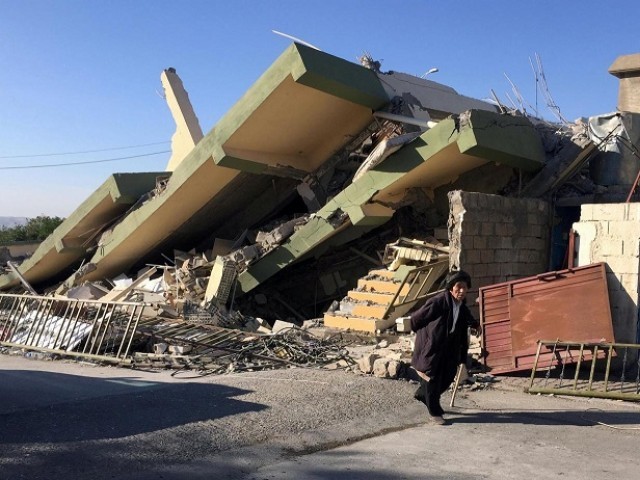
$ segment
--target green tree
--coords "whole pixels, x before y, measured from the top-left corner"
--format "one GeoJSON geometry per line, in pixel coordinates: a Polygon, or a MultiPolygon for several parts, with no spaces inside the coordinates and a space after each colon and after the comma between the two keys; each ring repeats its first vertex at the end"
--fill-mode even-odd
{"type": "Polygon", "coordinates": [[[26,224],[8,228],[4,227],[0,228],[0,244],[10,243],[20,241],[41,241],[45,239],[62,223],[64,219],[59,217],[39,216],[28,220],[26,224]]]}

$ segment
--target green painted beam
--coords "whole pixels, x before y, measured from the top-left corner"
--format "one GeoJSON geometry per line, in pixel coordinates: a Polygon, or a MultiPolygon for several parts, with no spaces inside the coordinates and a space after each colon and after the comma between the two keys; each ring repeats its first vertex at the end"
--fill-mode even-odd
{"type": "MultiPolygon", "coordinates": [[[[168,172],[150,172],[146,173],[121,173],[112,175],[54,230],[52,234],[40,244],[32,256],[19,266],[19,270],[26,280],[35,284],[56,276],[83,258],[87,253],[87,247],[94,245],[91,241],[96,232],[119,217],[143,195],[155,188],[157,176],[166,176],[168,172]],[[81,244],[88,241],[88,245],[81,244]]],[[[13,272],[0,276],[0,289],[7,288],[18,285],[19,279],[13,272]]]]}
{"type": "Polygon", "coordinates": [[[477,110],[472,110],[466,122],[461,121],[461,133],[457,142],[461,152],[470,155],[487,159],[527,171],[537,171],[544,165],[545,159],[544,149],[539,136],[532,124],[527,118],[520,116],[503,115],[492,112],[477,110]]]}
{"type": "Polygon", "coordinates": [[[292,70],[292,76],[296,82],[344,99],[367,107],[373,110],[381,108],[390,100],[376,73],[371,70],[338,57],[299,44],[295,44],[291,46],[297,50],[299,57],[299,61],[292,70]]]}
{"type": "Polygon", "coordinates": [[[299,229],[283,244],[252,265],[238,277],[240,293],[246,293],[288,265],[309,254],[314,249],[321,250],[339,239],[346,241],[354,239],[389,220],[391,216],[375,214],[367,218],[367,205],[378,192],[388,187],[453,143],[457,143],[462,152],[491,161],[509,162],[522,168],[539,168],[537,162],[541,161],[542,145],[533,127],[528,120],[514,117],[509,117],[492,112],[473,110],[467,116],[467,121],[459,122],[458,118],[447,118],[365,174],[338,194],[316,213],[317,217],[299,229]],[[349,213],[349,220],[339,228],[331,226],[331,219],[342,212],[349,213]]]}

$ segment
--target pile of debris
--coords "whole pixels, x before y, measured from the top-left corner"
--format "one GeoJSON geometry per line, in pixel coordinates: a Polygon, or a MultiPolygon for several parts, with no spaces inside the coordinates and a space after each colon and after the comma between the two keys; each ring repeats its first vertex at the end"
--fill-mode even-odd
{"type": "MultiPolygon", "coordinates": [[[[479,313],[490,318],[484,339],[496,369],[512,369],[511,346],[516,344],[528,359],[516,368],[531,367],[536,337],[509,336],[508,322],[520,320],[526,303],[503,286],[483,297],[482,289],[533,276],[546,279],[548,266],[572,268],[576,242],[567,240],[585,205],[630,201],[637,193],[640,164],[637,95],[622,95],[619,112],[570,123],[558,114],[559,123],[530,116],[525,110],[463,96],[450,87],[400,72],[381,72],[380,63],[365,55],[362,66],[295,43],[286,50],[217,126],[204,136],[189,101],[169,106],[187,146],[175,145],[166,171],[112,175],[38,247],[32,256],[0,276],[0,346],[125,364],[168,363],[217,373],[295,365],[354,369],[346,338],[321,339],[293,326],[323,316],[324,327],[371,334],[408,333],[407,316],[414,307],[437,292],[448,269],[469,270],[481,298],[479,313]],[[505,319],[505,301],[514,315],[505,319]],[[284,330],[277,324],[291,319],[284,330]]],[[[626,247],[637,244],[632,208],[585,215],[583,246],[591,232],[622,232],[596,248],[583,248],[581,254],[604,252],[611,269],[599,276],[598,287],[604,292],[611,281],[625,338],[638,339],[638,327],[627,320],[637,318],[638,274],[625,269],[637,255],[626,247]]],[[[406,352],[387,355],[361,354],[360,369],[367,374],[398,378],[406,371],[406,352]]],[[[624,56],[611,73],[622,78],[623,91],[638,87],[640,56],[624,56]]],[[[162,74],[169,97],[189,98],[173,68],[162,74]]]]}

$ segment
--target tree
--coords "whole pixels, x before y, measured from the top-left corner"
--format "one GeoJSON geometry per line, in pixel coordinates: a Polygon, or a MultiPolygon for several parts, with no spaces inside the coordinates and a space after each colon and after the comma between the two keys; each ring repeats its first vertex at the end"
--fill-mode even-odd
{"type": "Polygon", "coordinates": [[[43,241],[62,223],[64,219],[59,217],[39,216],[28,220],[26,224],[8,228],[4,227],[0,228],[0,244],[3,244],[21,241],[43,241]]]}

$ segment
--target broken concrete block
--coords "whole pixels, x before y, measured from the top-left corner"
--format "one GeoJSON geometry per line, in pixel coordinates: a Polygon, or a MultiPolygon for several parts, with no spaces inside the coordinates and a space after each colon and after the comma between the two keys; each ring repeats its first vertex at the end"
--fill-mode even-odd
{"type": "Polygon", "coordinates": [[[387,378],[389,375],[387,368],[390,360],[383,358],[379,358],[374,361],[373,366],[373,372],[374,376],[382,378],[387,378]]]}
{"type": "Polygon", "coordinates": [[[358,366],[360,370],[364,373],[368,374],[373,372],[374,367],[374,363],[379,357],[374,354],[369,354],[364,356],[358,360],[358,366]]]}
{"type": "Polygon", "coordinates": [[[280,320],[276,320],[273,325],[271,329],[272,334],[276,334],[285,329],[293,328],[297,326],[295,324],[280,320]]]}
{"type": "Polygon", "coordinates": [[[83,300],[93,300],[98,299],[105,295],[105,291],[101,289],[96,287],[93,284],[87,283],[77,287],[71,287],[66,293],[66,297],[83,300]]]}
{"type": "Polygon", "coordinates": [[[387,340],[383,340],[379,342],[376,347],[379,348],[387,348],[389,346],[389,342],[387,340]]]}
{"type": "Polygon", "coordinates": [[[401,378],[404,366],[403,362],[396,360],[389,360],[387,367],[387,372],[389,377],[393,379],[401,378]]]}
{"type": "Polygon", "coordinates": [[[411,332],[411,328],[410,317],[406,316],[404,317],[397,318],[395,322],[397,331],[401,333],[407,333],[411,332]]]}
{"type": "Polygon", "coordinates": [[[192,349],[192,347],[188,345],[186,346],[174,345],[172,345],[168,347],[170,353],[176,355],[184,355],[189,353],[192,349]]]}
{"type": "Polygon", "coordinates": [[[320,319],[311,319],[309,320],[305,320],[302,325],[302,329],[306,330],[311,328],[320,327],[321,325],[320,319]]]}
{"type": "Polygon", "coordinates": [[[257,332],[260,333],[266,334],[270,334],[272,333],[272,329],[269,323],[265,320],[261,318],[258,317],[254,319],[257,324],[257,332]]]}
{"type": "Polygon", "coordinates": [[[156,354],[162,354],[166,352],[168,347],[169,346],[165,343],[158,343],[153,345],[155,355],[156,354]]]}

